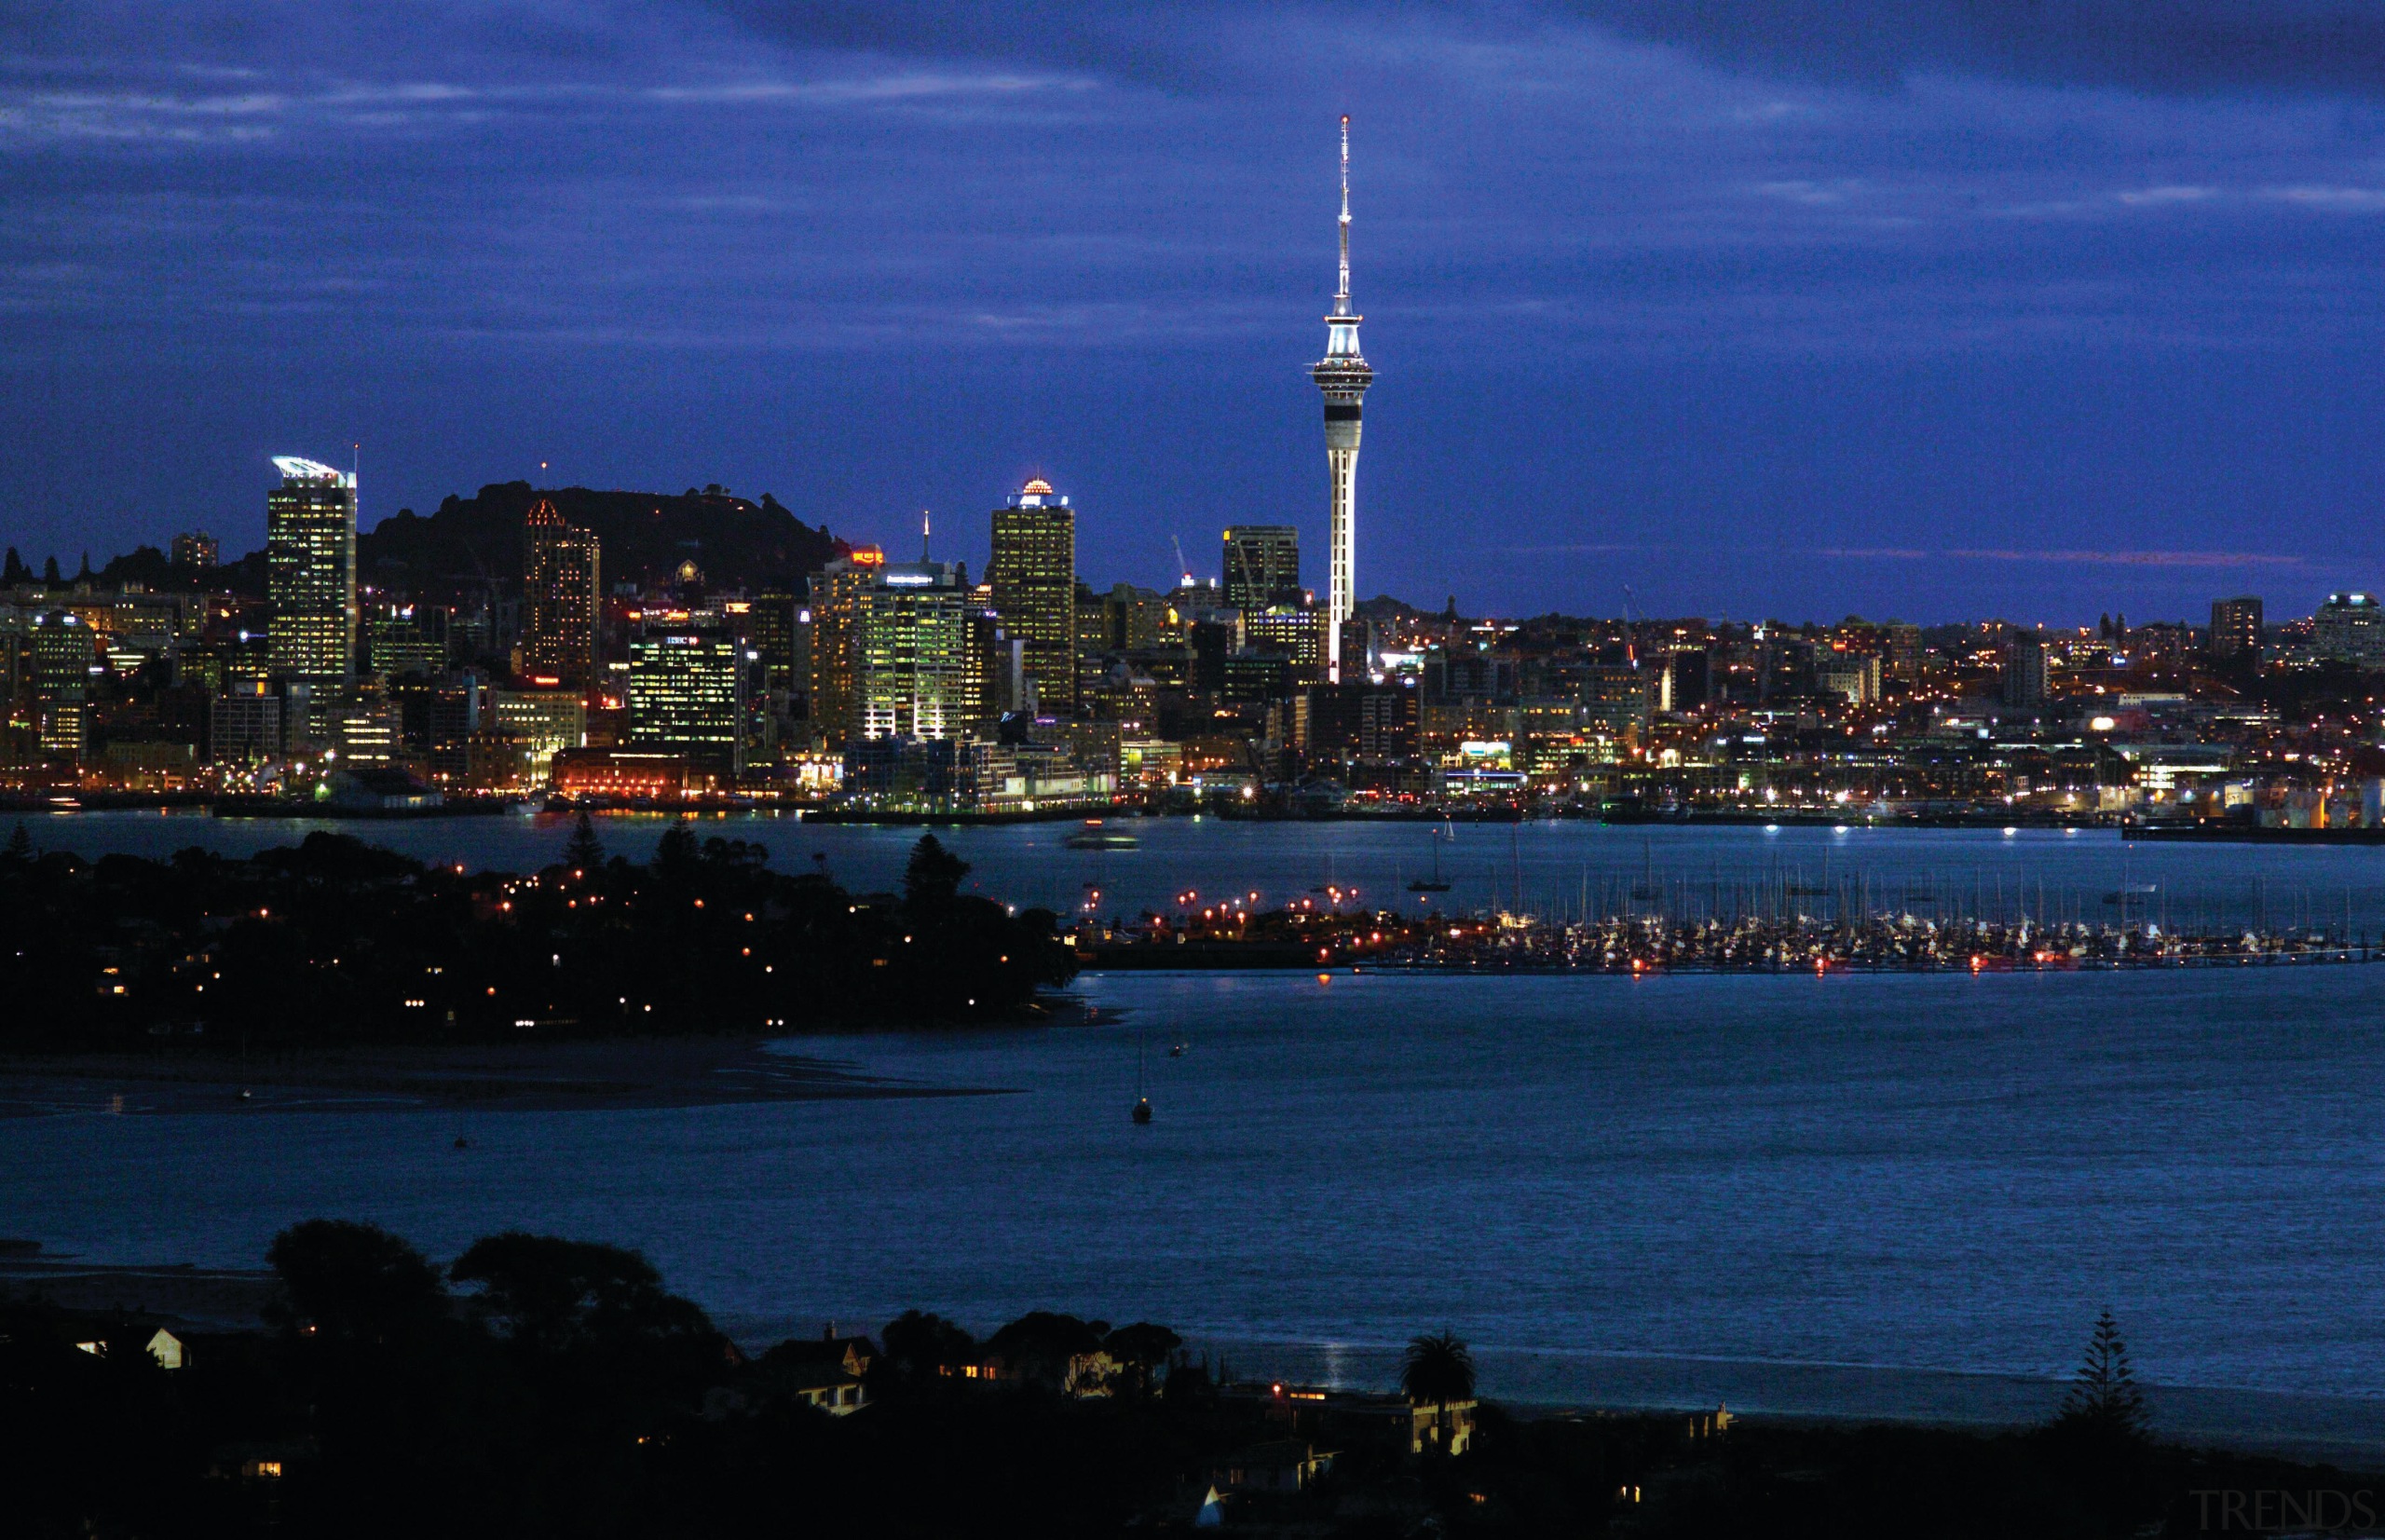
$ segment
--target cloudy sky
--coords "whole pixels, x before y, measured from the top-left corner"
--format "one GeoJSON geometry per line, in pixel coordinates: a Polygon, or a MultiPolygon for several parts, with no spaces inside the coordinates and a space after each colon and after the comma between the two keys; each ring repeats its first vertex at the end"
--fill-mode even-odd
{"type": "Polygon", "coordinates": [[[2385,584],[2385,8],[2334,1],[1651,0],[1488,4],[773,4],[759,0],[0,1],[0,539],[73,561],[199,524],[241,548],[261,538],[268,455],[362,456],[365,520],[517,476],[611,486],[765,490],[840,534],[907,548],[932,508],[941,552],[982,562],[988,510],[1029,473],[1075,495],[1087,578],[1164,582],[1173,538],[1207,571],[1228,521],[1298,522],[1321,580],[1326,481],[1312,361],[1333,277],[1335,117],[1354,116],[1356,290],[1375,385],[1361,470],[1360,589],[1491,612],[1641,610],[1744,618],[2181,617],[2240,591],[2301,614],[2331,587],[2385,584]]]}

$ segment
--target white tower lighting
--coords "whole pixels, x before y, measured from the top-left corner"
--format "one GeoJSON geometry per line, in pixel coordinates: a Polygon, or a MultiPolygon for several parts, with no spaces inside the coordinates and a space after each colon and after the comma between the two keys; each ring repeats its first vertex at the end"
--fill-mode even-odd
{"type": "Polygon", "coordinates": [[[1349,254],[1349,117],[1342,117],[1339,283],[1331,314],[1328,316],[1329,344],[1326,356],[1309,369],[1323,397],[1331,497],[1329,620],[1326,647],[1329,682],[1342,682],[1342,629],[1355,613],[1355,473],[1360,440],[1362,400],[1374,374],[1359,351],[1358,324],[1362,318],[1351,310],[1349,254]]]}

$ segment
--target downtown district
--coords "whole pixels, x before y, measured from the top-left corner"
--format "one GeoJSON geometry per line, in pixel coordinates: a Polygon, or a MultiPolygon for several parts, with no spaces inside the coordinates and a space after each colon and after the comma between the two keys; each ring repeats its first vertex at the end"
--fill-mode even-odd
{"type": "MultiPolygon", "coordinates": [[[[1327,611],[1304,583],[1297,532],[1287,525],[1228,529],[1217,577],[1184,575],[1171,592],[1080,579],[1069,499],[1033,481],[991,512],[992,559],[979,582],[961,564],[826,539],[814,570],[706,572],[702,559],[609,561],[600,533],[570,522],[576,493],[524,494],[522,510],[446,512],[517,560],[459,580],[371,564],[361,579],[354,479],[311,461],[285,459],[267,497],[266,550],[226,566],[202,533],[69,577],[9,558],[0,591],[1,786],[24,802],[126,796],[295,800],[376,812],[542,795],[617,807],[749,801],[886,815],[1082,815],[1134,806],[1266,815],[1579,812],[2056,821],[2174,820],[2295,828],[2376,826],[2385,762],[2365,671],[2385,666],[2385,611],[2371,595],[2335,595],[2315,616],[2270,625],[2251,597],[2214,602],[2208,626],[2111,619],[2077,632],[1984,624],[1710,625],[1699,620],[1471,618],[1373,600],[1345,623],[1342,681],[1329,680],[1327,611]]],[[[668,500],[702,518],[795,518],[715,489],[668,500]]]]}

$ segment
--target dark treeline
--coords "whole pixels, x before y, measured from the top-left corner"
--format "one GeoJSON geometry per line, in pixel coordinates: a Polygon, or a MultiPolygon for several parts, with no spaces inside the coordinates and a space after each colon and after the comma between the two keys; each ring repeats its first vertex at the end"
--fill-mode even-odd
{"type": "Polygon", "coordinates": [[[1047,910],[1019,913],[958,890],[968,868],[930,836],[917,846],[900,895],[852,895],[823,873],[774,874],[761,847],[669,829],[647,865],[606,858],[584,819],[554,865],[527,876],[433,866],[331,833],[238,861],[192,848],[167,860],[34,852],[21,826],[0,855],[0,997],[10,1001],[0,1046],[53,1049],[177,1042],[210,1047],[462,1042],[534,1032],[576,1035],[774,1030],[852,1023],[920,1023],[1008,1017],[1031,1009],[1037,989],[1070,979],[1075,963],[1047,910]]]}
{"type": "Polygon", "coordinates": [[[1411,1342],[1393,1438],[1287,1436],[1283,1387],[1233,1383],[1151,1322],[1119,1328],[1037,1311],[978,1342],[949,1321],[909,1311],[877,1335],[790,1340],[749,1357],[634,1251],[515,1232],[483,1237],[443,1269],[399,1237],[364,1224],[313,1220],[282,1233],[268,1253],[279,1285],[264,1330],[157,1338],[154,1318],[68,1313],[34,1301],[0,1304],[0,1530],[24,1536],[572,1536],[1117,1534],[1192,1529],[1205,1508],[1235,1533],[1317,1537],[1479,1536],[2071,1537],[2275,1532],[2279,1515],[2317,1514],[2339,1530],[2385,1505],[2372,1480],[2280,1460],[2186,1451],[2151,1441],[2115,1327],[2100,1322],[2070,1400],[2050,1426],[1989,1434],[1903,1426],[1804,1426],[1662,1414],[1523,1417],[1475,1399],[1471,1355],[1446,1331],[1411,1342]],[[1468,1448],[1407,1442],[1409,1425],[1450,1426],[1462,1407],[1473,1412],[1468,1448]],[[1255,1479],[1307,1461],[1297,1485],[1255,1479]]]}

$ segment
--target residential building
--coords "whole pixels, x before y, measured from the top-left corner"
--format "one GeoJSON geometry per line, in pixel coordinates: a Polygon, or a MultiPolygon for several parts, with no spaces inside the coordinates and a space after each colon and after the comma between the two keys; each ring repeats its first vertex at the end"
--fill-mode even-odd
{"type": "Polygon", "coordinates": [[[537,686],[587,692],[595,682],[596,634],[601,599],[601,543],[594,532],[568,525],[550,499],[540,498],[529,511],[525,523],[522,644],[522,674],[537,686]]]}
{"type": "Polygon", "coordinates": [[[2212,604],[2208,650],[2213,659],[2221,662],[2257,661],[2261,654],[2264,621],[2263,600],[2256,595],[2216,600],[2212,604]]]}

